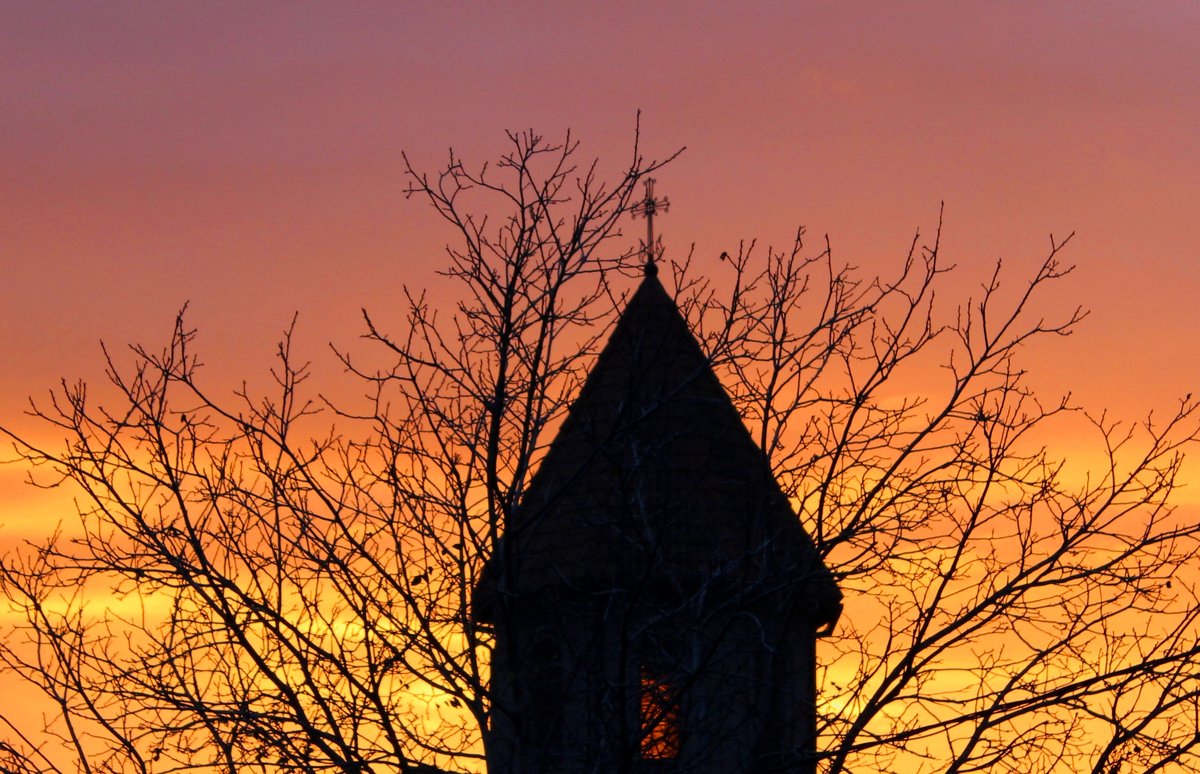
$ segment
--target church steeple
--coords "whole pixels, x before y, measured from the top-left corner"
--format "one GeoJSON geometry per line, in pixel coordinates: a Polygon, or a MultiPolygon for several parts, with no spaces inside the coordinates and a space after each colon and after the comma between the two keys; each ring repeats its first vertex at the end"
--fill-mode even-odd
{"type": "MultiPolygon", "coordinates": [[[[489,771],[509,774],[546,771],[634,770],[652,759],[655,771],[724,772],[815,771],[815,638],[836,622],[841,610],[840,593],[696,340],[654,271],[655,251],[647,248],[646,274],[634,292],[485,569],[474,599],[475,618],[494,627],[496,642],[492,663],[494,725],[488,740],[489,771]]],[[[647,220],[662,203],[647,185],[647,220]]],[[[652,225],[645,244],[654,246],[652,225]]]]}
{"type": "Polygon", "coordinates": [[[693,576],[698,584],[733,561],[753,556],[756,573],[791,574],[811,592],[805,594],[823,624],[836,618],[840,595],[774,479],[765,455],[757,448],[674,303],[656,276],[648,274],[630,301],[524,497],[499,547],[512,555],[501,592],[524,594],[554,586],[584,589],[636,583],[651,575],[693,576]]]}

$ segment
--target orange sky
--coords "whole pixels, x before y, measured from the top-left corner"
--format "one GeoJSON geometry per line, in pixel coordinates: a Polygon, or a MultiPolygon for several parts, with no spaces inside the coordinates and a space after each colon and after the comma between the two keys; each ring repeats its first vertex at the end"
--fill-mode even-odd
{"type": "MultiPolygon", "coordinates": [[[[945,200],[944,258],[962,268],[961,287],[983,280],[1000,255],[1021,275],[1039,263],[1053,234],[1079,233],[1067,255],[1079,268],[1049,302],[1094,310],[1075,337],[1029,354],[1035,383],[1048,392],[1074,391],[1081,403],[1135,419],[1200,385],[1200,2],[961,2],[520,2],[272,3],[57,2],[8,0],[0,10],[0,424],[29,428],[19,414],[28,395],[43,394],[61,378],[103,378],[99,341],[163,343],[185,301],[212,381],[229,385],[266,373],[278,334],[299,310],[299,339],[323,378],[338,371],[324,343],[351,341],[361,330],[361,306],[384,322],[399,323],[398,289],[430,283],[446,236],[428,210],[404,197],[401,151],[432,172],[450,147],[479,162],[504,149],[503,130],[534,127],[554,136],[570,126],[612,175],[626,166],[636,111],[641,108],[645,152],[660,157],[685,144],[688,151],[657,178],[672,207],[658,225],[670,253],[695,243],[699,260],[719,273],[714,257],[746,237],[782,246],[802,223],[816,239],[830,233],[836,255],[872,271],[894,271],[916,228],[930,233],[945,200]]],[[[20,486],[21,469],[0,463],[0,552],[18,538],[45,533],[69,498],[20,486]]],[[[1065,431],[1059,450],[1070,455],[1079,441],[1065,431]]],[[[1200,481],[1183,498],[1200,511],[1200,481]]],[[[634,246],[642,224],[629,224],[629,244],[634,246]]]]}
{"type": "MultiPolygon", "coordinates": [[[[633,3],[375,3],[344,7],[301,3],[6,3],[0,40],[0,420],[18,424],[21,402],[66,377],[101,377],[99,342],[164,341],[176,310],[187,301],[212,378],[232,380],[264,372],[277,334],[299,309],[301,342],[321,368],[336,371],[323,345],[359,334],[361,306],[388,320],[401,284],[425,285],[439,263],[444,234],[420,203],[404,200],[401,152],[433,171],[451,144],[470,159],[485,160],[502,148],[503,130],[535,127],[553,135],[570,126],[612,174],[625,166],[636,110],[642,109],[645,152],[660,156],[686,144],[684,156],[657,177],[673,206],[659,227],[671,252],[693,243],[706,263],[745,236],[782,245],[801,222],[816,236],[830,233],[837,255],[872,270],[894,268],[916,228],[933,229],[940,201],[946,201],[945,256],[964,270],[963,284],[982,280],[997,256],[1028,269],[1042,257],[1051,234],[1079,233],[1068,255],[1080,268],[1053,300],[1095,310],[1078,335],[1030,358],[1038,384],[1134,418],[1199,386],[1200,266],[1200,4],[1188,2],[832,3],[633,3]]],[[[5,485],[16,473],[0,466],[0,525],[26,500],[5,485]]]]}

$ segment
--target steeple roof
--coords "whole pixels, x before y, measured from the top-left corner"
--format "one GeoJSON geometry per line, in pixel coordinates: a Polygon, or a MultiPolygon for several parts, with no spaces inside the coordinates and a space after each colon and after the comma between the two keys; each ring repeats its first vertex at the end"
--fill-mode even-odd
{"type": "Polygon", "coordinates": [[[486,621],[497,594],[517,596],[566,591],[591,592],[652,587],[690,589],[715,586],[787,593],[816,624],[834,623],[840,611],[840,593],[773,476],[767,458],[755,444],[694,336],[650,266],[642,283],[628,303],[485,569],[475,600],[476,613],[486,621]]]}

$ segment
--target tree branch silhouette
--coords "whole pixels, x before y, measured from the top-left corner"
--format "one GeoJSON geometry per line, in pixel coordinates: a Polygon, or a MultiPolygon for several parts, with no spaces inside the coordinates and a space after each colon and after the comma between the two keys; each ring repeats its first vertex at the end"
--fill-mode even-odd
{"type": "MultiPolygon", "coordinates": [[[[0,559],[0,589],[19,622],[0,642],[0,666],[49,698],[55,714],[37,728],[15,708],[1,709],[0,768],[13,771],[285,768],[301,771],[421,771],[428,766],[481,769],[483,740],[498,709],[487,684],[492,634],[469,613],[479,575],[622,306],[626,278],[641,267],[620,229],[641,181],[670,161],[645,160],[635,137],[629,164],[609,182],[569,134],[558,144],[532,132],[509,134],[509,151],[494,165],[472,166],[453,152],[438,174],[424,173],[406,158],[410,196],[430,206],[453,235],[442,274],[458,293],[448,306],[404,287],[399,315],[363,312],[365,340],[334,352],[363,399],[332,399],[309,388],[310,366],[293,352],[291,327],[281,339],[266,390],[210,391],[195,351],[196,336],[182,312],[165,347],[106,353],[105,384],[65,383],[30,411],[62,444],[3,428],[38,485],[67,487],[78,496],[75,522],[0,559]],[[66,745],[62,756],[38,749],[43,737],[66,745]]],[[[915,235],[891,277],[872,277],[836,257],[828,240],[810,248],[803,228],[782,252],[744,242],[706,276],[686,257],[662,265],[685,315],[847,598],[847,613],[819,645],[821,771],[1186,771],[1200,767],[1200,683],[1194,673],[1200,634],[1194,576],[1200,525],[1174,508],[1184,455],[1197,442],[1200,407],[1192,397],[1136,426],[1034,391],[1022,362],[1028,347],[1071,334],[1087,314],[1045,308],[1045,291],[1068,276],[1067,240],[1052,239],[1044,261],[1014,288],[1000,262],[968,299],[953,289],[959,270],[942,262],[940,218],[931,240],[915,235]],[[1089,437],[1104,463],[1084,476],[1055,445],[1064,427],[1089,437]]]]}

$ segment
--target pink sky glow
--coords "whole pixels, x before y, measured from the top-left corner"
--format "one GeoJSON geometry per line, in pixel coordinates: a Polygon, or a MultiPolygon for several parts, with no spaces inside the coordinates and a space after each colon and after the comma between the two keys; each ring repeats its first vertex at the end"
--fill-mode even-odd
{"type": "MultiPolygon", "coordinates": [[[[930,234],[945,201],[944,254],[969,289],[1003,256],[1017,280],[1043,257],[1051,235],[1078,234],[1067,255],[1079,268],[1046,304],[1093,309],[1079,334],[1029,358],[1037,384],[1135,419],[1197,387],[1200,276],[1200,6],[1193,2],[831,3],[371,3],[342,6],[302,3],[13,3],[4,6],[0,46],[0,420],[19,427],[24,400],[67,378],[102,378],[100,343],[162,342],[185,301],[213,381],[231,384],[264,373],[277,336],[298,309],[300,341],[320,369],[337,372],[324,343],[349,341],[361,332],[360,307],[387,318],[402,286],[431,283],[447,235],[420,203],[404,199],[401,152],[433,172],[452,146],[469,160],[486,161],[502,149],[505,129],[536,128],[554,138],[569,127],[614,175],[625,165],[639,108],[646,156],[688,150],[657,178],[673,206],[659,226],[670,252],[694,247],[704,266],[746,237],[783,247],[801,223],[817,238],[829,233],[837,255],[870,271],[892,271],[918,228],[930,234]]],[[[0,526],[19,518],[34,496],[13,487],[19,471],[0,465],[0,526]]]]}

